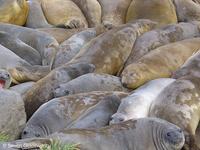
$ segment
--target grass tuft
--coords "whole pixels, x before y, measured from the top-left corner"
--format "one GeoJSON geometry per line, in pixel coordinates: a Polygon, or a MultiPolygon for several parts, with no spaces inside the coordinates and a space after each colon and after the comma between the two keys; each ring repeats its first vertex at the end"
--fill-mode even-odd
{"type": "Polygon", "coordinates": [[[0,142],[8,142],[10,138],[9,137],[8,135],[1,133],[0,134],[0,142]]]}

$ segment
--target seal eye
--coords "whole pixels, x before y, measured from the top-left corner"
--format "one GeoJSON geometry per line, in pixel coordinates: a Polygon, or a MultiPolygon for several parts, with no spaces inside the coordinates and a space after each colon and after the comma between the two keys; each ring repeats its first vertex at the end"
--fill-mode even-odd
{"type": "Polygon", "coordinates": [[[27,131],[23,131],[23,134],[26,135],[27,135],[28,132],[27,131]]]}

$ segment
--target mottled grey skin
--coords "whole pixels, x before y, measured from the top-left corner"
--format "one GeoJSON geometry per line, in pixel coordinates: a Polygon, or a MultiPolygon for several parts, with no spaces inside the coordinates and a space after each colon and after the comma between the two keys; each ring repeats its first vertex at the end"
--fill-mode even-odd
{"type": "Polygon", "coordinates": [[[14,25],[2,23],[0,23],[0,30],[1,30],[8,33],[9,34],[18,38],[25,43],[37,50],[40,54],[42,58],[42,65],[47,65],[51,67],[53,63],[56,53],[58,46],[59,45],[55,38],[44,33],[36,30],[24,27],[22,27],[14,25]]]}
{"type": "Polygon", "coordinates": [[[93,72],[95,68],[94,65],[89,64],[85,63],[79,63],[75,64],[67,64],[57,68],[51,71],[47,76],[40,80],[29,90],[27,92],[24,96],[25,107],[26,109],[27,117],[30,118],[31,116],[41,105],[55,97],[54,96],[53,93],[56,88],[62,83],[65,83],[84,74],[88,73],[93,72]]]}
{"type": "Polygon", "coordinates": [[[11,90],[21,94],[22,96],[30,89],[34,86],[35,82],[25,82],[27,83],[22,83],[18,85],[13,86],[9,88],[11,90]]]}
{"type": "Polygon", "coordinates": [[[28,149],[30,146],[35,147],[32,145],[37,145],[36,148],[44,143],[49,144],[50,139],[58,140],[65,144],[73,143],[77,144],[82,150],[179,150],[183,147],[184,141],[184,135],[182,130],[178,127],[166,121],[155,118],[144,118],[132,121],[134,120],[127,121],[117,125],[112,125],[104,128],[98,129],[72,129],[63,131],[53,134],[49,137],[46,138],[30,139],[16,141],[9,143],[3,145],[8,147],[9,146],[14,148],[20,148],[23,144],[28,149]]]}
{"type": "Polygon", "coordinates": [[[173,0],[174,2],[175,8],[176,6],[177,17],[179,22],[183,22],[196,21],[200,21],[200,6],[197,2],[196,4],[193,0],[173,0]]]}
{"type": "Polygon", "coordinates": [[[28,0],[29,10],[29,12],[27,20],[25,26],[31,28],[44,28],[53,27],[53,26],[49,24],[45,17],[45,16],[41,7],[41,3],[40,0],[28,0]]]}
{"type": "Polygon", "coordinates": [[[41,66],[33,66],[31,65],[27,62],[21,58],[11,51],[0,44],[0,69],[4,69],[9,71],[9,72],[12,77],[12,81],[15,83],[19,83],[29,81],[36,81],[48,74],[49,70],[50,71],[49,67],[41,66]]]}
{"type": "Polygon", "coordinates": [[[114,76],[106,74],[89,73],[81,76],[67,83],[63,83],[59,85],[59,87],[55,89],[54,93],[54,97],[59,97],[74,94],[81,93],[85,93],[93,91],[128,91],[128,89],[124,88],[121,82],[119,77],[114,76]]]}
{"type": "Polygon", "coordinates": [[[95,29],[96,28],[91,28],[78,33],[74,35],[62,43],[60,44],[59,49],[56,55],[54,63],[53,68],[56,68],[70,61],[80,50],[84,45],[92,39],[96,37],[98,33],[97,32],[95,29]]]}
{"type": "Polygon", "coordinates": [[[2,87],[0,87],[0,90],[2,88],[7,89],[10,87],[12,80],[10,73],[6,70],[2,69],[0,69],[0,80],[6,81],[5,82],[4,86],[3,84],[2,87]]]}
{"type": "Polygon", "coordinates": [[[40,65],[42,64],[42,60],[41,56],[39,52],[33,48],[29,46],[23,42],[22,41],[11,34],[9,34],[5,32],[0,31],[0,44],[7,48],[23,59],[30,63],[32,65],[40,65]]]}
{"type": "Polygon", "coordinates": [[[183,23],[167,25],[167,26],[157,29],[147,32],[142,35],[137,39],[130,55],[126,63],[126,66],[132,63],[137,61],[140,58],[149,52],[157,48],[170,43],[196,37],[198,37],[200,36],[199,27],[200,27],[198,22],[191,22],[189,23],[183,23]]]}
{"type": "Polygon", "coordinates": [[[33,115],[28,121],[24,130],[22,133],[22,138],[39,137],[43,137],[66,128],[70,128],[78,126],[78,128],[85,127],[100,127],[107,125],[109,120],[109,116],[116,110],[120,99],[128,95],[127,93],[119,92],[91,92],[89,93],[85,93],[68,96],[60,98],[54,99],[42,105],[33,115]]]}

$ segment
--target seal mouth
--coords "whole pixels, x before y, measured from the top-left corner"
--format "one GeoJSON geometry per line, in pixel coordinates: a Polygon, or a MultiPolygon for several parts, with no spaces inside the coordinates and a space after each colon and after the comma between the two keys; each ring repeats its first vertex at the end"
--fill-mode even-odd
{"type": "Polygon", "coordinates": [[[6,81],[4,79],[0,79],[0,89],[4,88],[5,87],[6,81]]]}

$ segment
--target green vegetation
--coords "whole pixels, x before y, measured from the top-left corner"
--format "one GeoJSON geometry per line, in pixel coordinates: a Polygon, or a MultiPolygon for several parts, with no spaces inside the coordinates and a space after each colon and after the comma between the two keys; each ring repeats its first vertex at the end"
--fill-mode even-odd
{"type": "Polygon", "coordinates": [[[1,133],[0,134],[0,142],[6,142],[10,140],[8,139],[10,139],[8,135],[1,133]]]}
{"type": "Polygon", "coordinates": [[[78,147],[78,145],[70,144],[61,144],[61,143],[57,141],[53,141],[52,140],[51,145],[43,145],[41,148],[41,150],[80,150],[78,147]]]}

